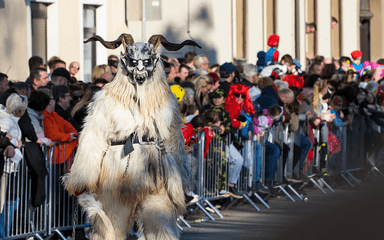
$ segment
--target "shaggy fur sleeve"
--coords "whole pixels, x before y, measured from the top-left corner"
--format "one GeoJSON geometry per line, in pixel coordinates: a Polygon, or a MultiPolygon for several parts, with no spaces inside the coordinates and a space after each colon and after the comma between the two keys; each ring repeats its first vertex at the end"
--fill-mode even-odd
{"type": "Polygon", "coordinates": [[[87,116],[84,128],[80,135],[78,149],[70,173],[65,176],[63,180],[64,180],[65,187],[69,193],[73,195],[77,192],[88,191],[94,191],[97,187],[101,164],[104,154],[108,147],[107,138],[110,126],[113,124],[108,113],[108,104],[113,106],[113,104],[109,102],[101,95],[94,103],[89,106],[89,115],[87,116]]]}
{"type": "Polygon", "coordinates": [[[171,125],[170,134],[170,138],[165,141],[165,144],[175,159],[177,166],[179,169],[182,180],[183,188],[186,189],[184,188],[188,185],[189,177],[189,176],[187,168],[187,153],[185,150],[184,138],[182,134],[181,128],[183,127],[183,124],[179,115],[175,114],[173,118],[173,122],[171,125]]]}

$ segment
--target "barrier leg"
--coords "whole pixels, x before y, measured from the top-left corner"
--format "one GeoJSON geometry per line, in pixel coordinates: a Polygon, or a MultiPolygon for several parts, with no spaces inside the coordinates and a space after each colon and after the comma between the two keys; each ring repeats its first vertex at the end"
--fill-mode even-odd
{"type": "Polygon", "coordinates": [[[343,178],[343,179],[347,181],[347,183],[353,187],[355,186],[351,183],[353,182],[350,182],[348,178],[342,173],[341,175],[343,178]]]}
{"type": "Polygon", "coordinates": [[[357,184],[361,185],[361,181],[355,177],[348,171],[346,171],[347,175],[354,180],[357,184]]]}
{"type": "Polygon", "coordinates": [[[326,194],[325,190],[312,178],[310,178],[310,182],[311,180],[313,184],[318,188],[325,194],[326,194]]]}
{"type": "Polygon", "coordinates": [[[378,173],[384,177],[384,174],[376,167],[374,167],[373,170],[378,172],[378,173]]]}
{"type": "Polygon", "coordinates": [[[280,185],[281,186],[277,186],[281,189],[279,190],[283,190],[282,191],[292,202],[296,202],[295,201],[289,193],[280,185]]]}
{"type": "Polygon", "coordinates": [[[65,240],[68,238],[64,238],[66,237],[57,229],[53,230],[53,232],[57,233],[61,239],[65,240]]]}
{"type": "Polygon", "coordinates": [[[260,210],[254,202],[245,194],[243,194],[243,197],[254,207],[257,211],[261,211],[260,210]]]}
{"type": "Polygon", "coordinates": [[[204,207],[199,203],[201,202],[196,202],[196,204],[204,213],[206,215],[213,221],[215,221],[215,219],[212,215],[208,213],[204,207]]]}
{"type": "Polygon", "coordinates": [[[217,215],[221,218],[225,218],[223,216],[218,209],[211,204],[207,199],[204,199],[204,201],[208,204],[210,208],[212,208],[217,215]]]}
{"type": "Polygon", "coordinates": [[[183,216],[180,215],[179,217],[180,221],[184,223],[188,228],[191,228],[191,225],[185,220],[183,216]]]}
{"type": "Polygon", "coordinates": [[[270,206],[256,193],[252,193],[256,196],[254,197],[257,197],[260,202],[268,209],[270,209],[270,206]]]}
{"type": "Polygon", "coordinates": [[[180,224],[176,222],[176,224],[180,231],[184,231],[183,226],[182,228],[180,224]]]}
{"type": "Polygon", "coordinates": [[[318,179],[329,189],[333,192],[335,191],[329,186],[329,185],[323,178],[318,179]]]}
{"type": "Polygon", "coordinates": [[[290,185],[287,185],[290,190],[299,198],[299,201],[303,200],[303,199],[300,194],[298,194],[296,190],[290,185]]]}

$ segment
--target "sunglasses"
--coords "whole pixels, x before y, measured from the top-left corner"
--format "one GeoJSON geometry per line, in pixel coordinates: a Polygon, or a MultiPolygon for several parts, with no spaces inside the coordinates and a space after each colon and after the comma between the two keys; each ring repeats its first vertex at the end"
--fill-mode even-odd
{"type": "Polygon", "coordinates": [[[80,67],[75,65],[71,65],[72,68],[76,68],[78,71],[80,68],[80,67]]]}
{"type": "Polygon", "coordinates": [[[234,94],[235,98],[240,98],[245,99],[245,95],[243,94],[238,94],[236,93],[234,94]]]}

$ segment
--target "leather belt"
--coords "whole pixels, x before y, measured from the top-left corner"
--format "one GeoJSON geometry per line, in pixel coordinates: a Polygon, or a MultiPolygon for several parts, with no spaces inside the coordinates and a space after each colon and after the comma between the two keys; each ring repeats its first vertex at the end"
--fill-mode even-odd
{"type": "Polygon", "coordinates": [[[155,138],[148,138],[145,134],[141,139],[134,133],[132,133],[129,137],[123,140],[119,141],[113,141],[111,142],[111,146],[122,145],[124,145],[124,154],[125,156],[132,152],[134,150],[133,145],[134,144],[147,145],[156,143],[155,138]]]}

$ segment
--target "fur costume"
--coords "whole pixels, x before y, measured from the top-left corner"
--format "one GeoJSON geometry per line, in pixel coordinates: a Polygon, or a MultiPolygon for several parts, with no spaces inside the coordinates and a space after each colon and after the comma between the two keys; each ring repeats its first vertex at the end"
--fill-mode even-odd
{"type": "Polygon", "coordinates": [[[116,76],[112,82],[104,86],[102,90],[95,95],[94,100],[88,107],[89,113],[85,120],[84,129],[80,134],[78,150],[70,172],[63,179],[67,191],[72,195],[82,193],[78,197],[79,204],[83,207],[90,217],[93,225],[93,239],[123,240],[136,222],[142,235],[141,239],[179,239],[179,234],[176,222],[177,216],[183,214],[185,209],[183,186],[187,180],[185,165],[187,155],[184,149],[184,141],[181,131],[183,124],[180,117],[176,100],[167,83],[163,67],[156,49],[161,43],[168,51],[177,51],[185,45],[201,46],[189,40],[179,44],[169,43],[162,35],[154,35],[145,43],[134,43],[130,34],[123,34],[113,42],[104,41],[100,36],[95,36],[85,41],[100,41],[106,48],[115,49],[122,44],[126,53],[122,53],[116,76]]]}

